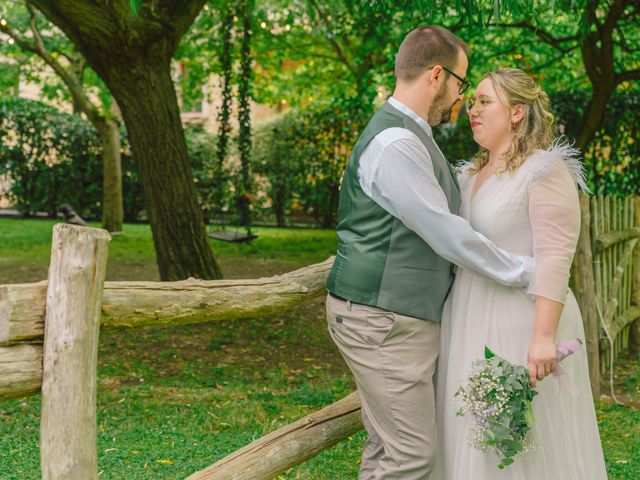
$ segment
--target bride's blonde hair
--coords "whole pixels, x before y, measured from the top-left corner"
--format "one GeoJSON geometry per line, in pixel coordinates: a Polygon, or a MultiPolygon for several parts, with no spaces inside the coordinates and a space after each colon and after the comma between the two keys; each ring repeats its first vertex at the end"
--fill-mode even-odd
{"type": "MultiPolygon", "coordinates": [[[[513,135],[510,147],[503,155],[505,167],[501,172],[507,171],[512,172],[516,171],[533,152],[539,149],[548,149],[552,144],[554,137],[554,117],[551,111],[549,97],[533,79],[522,70],[514,68],[505,68],[487,74],[484,78],[489,78],[501,102],[509,107],[519,104],[523,104],[524,114],[522,120],[512,126],[513,135]]],[[[475,174],[487,164],[489,155],[487,150],[481,147],[472,160],[474,164],[472,169],[475,174]]]]}

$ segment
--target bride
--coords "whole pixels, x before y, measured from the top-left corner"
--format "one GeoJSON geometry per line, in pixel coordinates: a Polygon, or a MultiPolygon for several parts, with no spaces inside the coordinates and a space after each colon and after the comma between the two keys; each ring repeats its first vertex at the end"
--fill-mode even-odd
{"type": "Polygon", "coordinates": [[[607,478],[590,387],[586,356],[582,354],[570,356],[561,363],[580,392],[578,396],[560,387],[550,374],[556,367],[556,343],[577,338],[584,339],[584,331],[576,299],[568,287],[570,268],[579,233],[580,217],[577,185],[586,189],[576,150],[553,139],[552,119],[547,94],[523,71],[509,68],[490,73],[480,82],[468,109],[474,138],[481,148],[472,162],[463,165],[459,179],[462,197],[461,215],[478,231],[502,248],[518,255],[533,255],[536,262],[536,279],[527,292],[503,286],[468,270],[459,270],[443,313],[437,387],[437,417],[439,421],[440,455],[433,477],[438,480],[602,480],[607,478]],[[528,367],[531,381],[539,393],[533,400],[534,424],[530,432],[534,446],[502,471],[498,469],[499,458],[492,453],[484,453],[466,444],[469,418],[455,415],[459,408],[454,395],[470,372],[473,361],[482,358],[485,345],[498,355],[514,363],[528,367]]]}

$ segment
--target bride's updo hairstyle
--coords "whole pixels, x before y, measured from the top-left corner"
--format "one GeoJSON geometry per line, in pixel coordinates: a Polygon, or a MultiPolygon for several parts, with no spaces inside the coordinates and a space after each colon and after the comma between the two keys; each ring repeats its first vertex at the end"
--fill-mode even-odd
{"type": "MultiPolygon", "coordinates": [[[[524,117],[517,123],[512,125],[513,138],[510,147],[503,156],[505,167],[502,171],[514,172],[520,167],[527,157],[539,149],[547,150],[551,145],[554,138],[554,117],[551,112],[549,98],[539,85],[528,75],[520,69],[512,68],[504,68],[487,74],[484,78],[489,78],[501,102],[506,106],[511,107],[518,104],[522,104],[524,109],[524,117]]],[[[487,164],[489,155],[487,149],[481,148],[473,159],[473,169],[476,173],[487,164]]]]}

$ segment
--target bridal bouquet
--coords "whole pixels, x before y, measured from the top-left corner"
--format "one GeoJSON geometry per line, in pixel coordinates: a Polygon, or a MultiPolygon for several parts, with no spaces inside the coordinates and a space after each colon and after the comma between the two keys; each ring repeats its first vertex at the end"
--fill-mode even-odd
{"type": "MultiPolygon", "coordinates": [[[[531,387],[529,373],[525,367],[513,364],[503,358],[495,355],[489,348],[485,346],[485,358],[474,362],[471,373],[455,394],[459,399],[461,407],[457,414],[461,416],[469,414],[472,418],[467,440],[471,446],[485,452],[494,452],[502,459],[497,467],[501,469],[513,463],[514,457],[527,451],[533,446],[527,435],[534,421],[532,411],[532,400],[538,392],[531,387]]],[[[558,345],[558,361],[575,352],[581,347],[582,341],[575,339],[558,345]]],[[[559,363],[554,374],[558,379],[565,374],[559,363]]]]}

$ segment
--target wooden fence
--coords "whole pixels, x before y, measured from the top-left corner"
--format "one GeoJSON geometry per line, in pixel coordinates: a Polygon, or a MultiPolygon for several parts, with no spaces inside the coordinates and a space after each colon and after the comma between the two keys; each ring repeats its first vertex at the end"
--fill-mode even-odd
{"type": "MultiPolygon", "coordinates": [[[[104,282],[108,234],[103,230],[56,224],[54,231],[49,281],[28,284],[0,285],[0,399],[17,397],[42,391],[41,432],[41,476],[47,480],[97,480],[96,423],[96,377],[98,333],[101,328],[128,328],[182,324],[269,315],[321,294],[333,259],[279,276],[254,280],[206,281],[191,279],[179,282],[104,282]]],[[[640,199],[581,198],[582,229],[571,279],[583,313],[594,396],[599,397],[600,372],[608,367],[611,356],[629,347],[640,349],[640,244],[640,199]]],[[[201,471],[191,475],[188,480],[267,480],[315,455],[361,429],[359,398],[355,392],[344,399],[258,440],[201,471]]]]}
{"type": "Polygon", "coordinates": [[[600,343],[600,361],[601,373],[610,367],[611,356],[609,351],[613,345],[613,358],[628,348],[632,322],[640,317],[640,303],[637,295],[640,285],[635,285],[636,298],[634,298],[634,273],[640,269],[640,250],[636,248],[640,234],[640,203],[638,198],[595,197],[591,198],[591,210],[594,258],[594,273],[599,315],[603,337],[600,343]]]}
{"type": "Polygon", "coordinates": [[[640,250],[638,242],[640,235],[640,197],[621,198],[604,196],[596,196],[589,198],[582,196],[581,200],[582,228],[573,270],[573,283],[579,302],[585,325],[592,388],[595,398],[599,397],[601,377],[610,367],[614,358],[629,347],[637,350],[640,346],[640,250]]]}
{"type": "MultiPolygon", "coordinates": [[[[163,326],[270,315],[325,292],[325,284],[333,259],[279,276],[252,280],[203,281],[194,279],[176,282],[104,282],[109,234],[104,230],[60,224],[54,227],[51,261],[48,281],[35,283],[0,285],[0,400],[42,392],[40,443],[42,478],[46,480],[97,480],[96,417],[96,381],[99,329],[163,326]]],[[[302,462],[361,429],[359,396],[354,394],[269,435],[257,445],[251,445],[204,470],[189,476],[191,480],[270,479],[291,466],[302,462]]]]}

